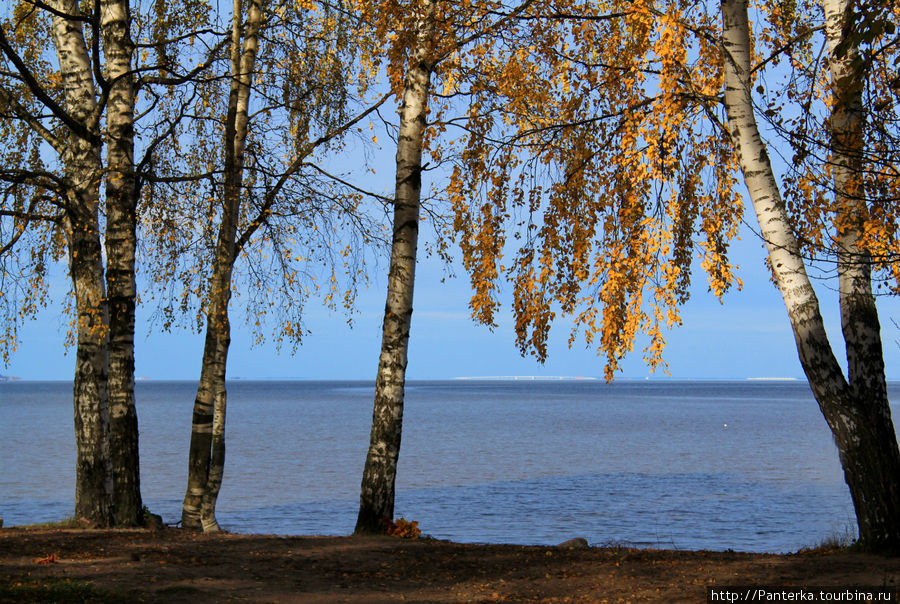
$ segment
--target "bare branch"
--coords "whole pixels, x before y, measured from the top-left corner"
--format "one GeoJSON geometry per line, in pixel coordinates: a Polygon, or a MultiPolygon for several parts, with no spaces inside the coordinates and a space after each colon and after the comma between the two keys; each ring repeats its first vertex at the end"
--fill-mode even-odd
{"type": "MultiPolygon", "coordinates": [[[[216,59],[219,52],[230,43],[230,37],[224,37],[221,41],[210,49],[206,59],[188,73],[167,78],[163,77],[141,77],[139,82],[149,84],[158,84],[172,86],[181,85],[194,79],[202,72],[209,68],[216,59]]],[[[158,69],[158,67],[154,67],[151,69],[158,69]]]]}
{"type": "Polygon", "coordinates": [[[291,177],[302,167],[306,165],[305,161],[317,147],[341,135],[374,112],[391,97],[393,93],[386,93],[377,102],[351,120],[327,132],[315,140],[310,142],[299,152],[294,160],[276,182],[266,193],[257,216],[252,220],[247,228],[241,235],[235,245],[235,254],[236,256],[259,227],[265,220],[282,189],[291,177]]]}

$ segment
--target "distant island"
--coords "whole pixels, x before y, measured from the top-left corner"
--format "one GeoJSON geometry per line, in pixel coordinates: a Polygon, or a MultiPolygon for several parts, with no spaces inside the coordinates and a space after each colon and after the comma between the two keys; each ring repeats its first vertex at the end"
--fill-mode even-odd
{"type": "Polygon", "coordinates": [[[16,376],[9,376],[0,374],[0,382],[16,381],[20,381],[18,380],[22,379],[16,376]]]}

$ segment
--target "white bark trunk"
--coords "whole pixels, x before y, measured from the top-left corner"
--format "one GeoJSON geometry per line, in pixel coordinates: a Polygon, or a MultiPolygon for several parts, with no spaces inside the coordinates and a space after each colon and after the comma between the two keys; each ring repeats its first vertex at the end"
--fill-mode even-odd
{"type": "Polygon", "coordinates": [[[839,291],[842,329],[846,350],[849,386],[856,413],[860,414],[865,436],[870,442],[860,444],[860,451],[847,451],[845,469],[857,510],[861,540],[876,548],[898,549],[900,542],[900,455],[893,426],[884,370],[883,351],[877,309],[871,286],[871,259],[867,251],[860,247],[869,202],[863,183],[863,164],[866,112],[862,96],[867,75],[860,67],[858,47],[844,37],[845,25],[853,6],[848,0],[823,0],[826,38],[830,57],[830,73],[833,99],[831,117],[831,161],[835,199],[837,209],[839,291]]]}
{"type": "Polygon", "coordinates": [[[359,512],[355,533],[377,533],[386,531],[386,522],[393,519],[395,483],[401,438],[408,347],[412,314],[421,188],[422,154],[432,67],[429,62],[429,39],[432,34],[433,1],[423,0],[419,5],[415,48],[410,53],[408,69],[405,80],[396,158],[396,189],[394,205],[392,252],[390,262],[381,351],[379,359],[370,443],[363,474],[359,512]]]}
{"type": "Polygon", "coordinates": [[[134,397],[134,335],[136,292],[135,271],[136,229],[136,198],[133,151],[135,98],[134,79],[132,72],[133,43],[130,38],[131,19],[128,0],[107,0],[101,3],[101,22],[105,63],[105,77],[110,87],[106,110],[107,171],[106,188],[106,207],[107,221],[105,242],[107,253],[106,281],[109,310],[109,370],[108,383],[110,418],[110,443],[112,460],[116,524],[127,526],[140,524],[143,520],[140,487],[138,425],[134,397]]]}
{"type": "Polygon", "coordinates": [[[220,530],[215,517],[215,508],[224,470],[225,451],[226,369],[230,335],[228,308],[231,292],[231,279],[237,252],[235,242],[241,202],[245,143],[248,131],[248,111],[251,86],[259,44],[259,30],[262,18],[262,0],[249,0],[245,25],[241,20],[240,0],[234,0],[232,31],[231,84],[225,134],[225,176],[222,221],[219,229],[215,262],[210,290],[211,301],[206,321],[206,336],[200,382],[194,408],[194,416],[190,450],[188,487],[183,506],[182,521],[185,528],[201,529],[206,533],[220,530]]]}
{"type": "MultiPolygon", "coordinates": [[[[66,148],[62,158],[68,192],[65,219],[69,250],[69,263],[78,316],[74,392],[74,410],[77,454],[76,472],[75,516],[97,526],[109,526],[113,520],[107,384],[107,313],[98,218],[99,186],[102,173],[99,147],[68,130],[66,148]]],[[[64,87],[65,110],[92,133],[96,130],[96,94],[89,55],[80,22],[55,15],[52,19],[51,33],[56,50],[64,87]]],[[[78,4],[73,0],[57,0],[50,5],[64,14],[79,14],[78,4]]]]}
{"type": "Polygon", "coordinates": [[[843,56],[838,56],[838,48],[842,41],[845,16],[850,7],[848,0],[823,0],[826,22],[826,38],[831,59],[830,71],[834,101],[831,119],[831,159],[836,205],[839,209],[838,227],[839,247],[837,255],[842,329],[846,345],[849,382],[858,397],[882,399],[887,397],[879,323],[871,283],[871,257],[858,245],[862,235],[867,202],[862,180],[862,160],[865,118],[862,95],[865,75],[854,66],[859,54],[857,48],[847,45],[843,56]]]}
{"type": "MultiPolygon", "coordinates": [[[[898,495],[900,460],[885,396],[874,402],[866,397],[874,392],[868,385],[874,380],[870,372],[880,373],[883,381],[883,365],[851,362],[851,384],[846,380],[827,337],[815,293],[806,271],[753,111],[750,76],[750,42],[746,0],[722,0],[725,87],[725,102],[732,141],[737,152],[747,188],[764,238],[776,281],[788,312],[802,366],[825,418],[833,433],[856,510],[861,541],[868,546],[881,549],[896,549],[900,543],[900,499],[898,495]],[[855,386],[857,379],[865,385],[866,396],[859,396],[855,386]]],[[[846,295],[843,291],[847,279],[842,276],[842,311],[846,323],[858,324],[867,335],[855,342],[853,336],[848,342],[848,354],[863,341],[871,342],[872,318],[851,305],[844,310],[846,295]]],[[[858,293],[860,282],[855,269],[845,268],[852,283],[850,290],[858,293]]],[[[864,352],[867,357],[877,355],[880,364],[881,350],[864,352]]],[[[844,251],[850,250],[847,238],[844,251]]]]}

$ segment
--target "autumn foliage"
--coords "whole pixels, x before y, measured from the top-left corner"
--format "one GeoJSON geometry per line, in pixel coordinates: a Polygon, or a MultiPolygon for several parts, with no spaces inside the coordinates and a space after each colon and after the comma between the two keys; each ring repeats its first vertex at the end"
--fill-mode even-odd
{"type": "Polygon", "coordinates": [[[421,534],[421,529],[418,529],[418,521],[407,521],[402,517],[394,521],[383,517],[382,522],[388,535],[394,537],[408,539],[417,539],[421,534]]]}
{"type": "MultiPolygon", "coordinates": [[[[741,181],[722,102],[723,72],[718,4],[640,1],[595,3],[534,1],[504,7],[510,18],[503,27],[452,51],[437,70],[444,104],[435,108],[430,149],[435,161],[455,158],[446,197],[455,217],[451,236],[457,240],[472,287],[472,317],[494,327],[505,283],[510,286],[517,344],[521,351],[545,359],[550,326],[560,315],[573,318],[570,345],[580,336],[605,360],[605,376],[611,380],[624,356],[638,345],[650,367],[663,366],[664,331],[681,323],[680,306],[690,297],[693,276],[700,270],[710,292],[719,298],[742,283],[728,253],[744,216],[741,181]]],[[[786,191],[792,223],[809,258],[832,261],[844,223],[834,195],[835,152],[851,145],[830,134],[831,108],[835,103],[822,32],[824,17],[819,1],[794,3],[754,3],[756,42],[753,72],[754,100],[780,153],[789,150],[784,160],[786,191]]],[[[860,209],[864,246],[892,290],[898,287],[897,238],[897,67],[896,4],[865,1],[847,26],[848,37],[861,41],[853,77],[870,83],[863,92],[870,115],[855,153],[862,166],[860,181],[853,185],[860,209]]],[[[472,3],[487,12],[498,7],[472,3]]]]}
{"type": "MultiPolygon", "coordinates": [[[[134,245],[149,279],[143,300],[159,302],[156,318],[164,329],[179,324],[218,330],[215,367],[223,435],[229,295],[244,292],[248,324],[261,342],[266,317],[277,317],[274,339],[294,345],[302,341],[305,302],[319,292],[330,307],[352,307],[358,286],[365,284],[365,251],[381,241],[395,243],[398,287],[384,356],[385,428],[391,446],[375,444],[389,504],[370,513],[371,524],[395,536],[418,537],[416,522],[391,521],[421,204],[439,198],[452,222],[446,237],[456,243],[472,287],[471,316],[492,327],[498,325],[504,286],[511,290],[515,337],[520,352],[545,360],[551,327],[560,316],[571,320],[570,345],[581,339],[603,359],[605,377],[612,380],[623,358],[638,346],[650,368],[664,367],[665,330],[677,326],[698,274],[717,299],[742,285],[728,251],[744,219],[741,178],[762,173],[746,166],[751,155],[773,172],[766,193],[747,185],[773,272],[794,324],[801,361],[832,428],[846,423],[846,443],[858,451],[856,427],[881,422],[884,433],[862,430],[875,451],[894,438],[884,381],[880,334],[871,281],[888,293],[900,294],[898,243],[900,172],[900,3],[883,0],[798,0],[739,3],[747,39],[741,69],[728,49],[724,7],[735,2],[624,0],[349,0],[345,3],[250,3],[247,22],[235,14],[230,38],[219,26],[223,19],[208,2],[131,4],[98,1],[114,20],[77,3],[18,0],[0,22],[0,49],[9,67],[0,76],[0,165],[0,357],[8,363],[21,321],[39,313],[48,299],[47,267],[68,259],[75,302],[69,339],[79,341],[75,386],[81,457],[105,460],[106,403],[133,384],[133,317],[134,245]],[[387,202],[403,210],[389,229],[363,203],[376,196],[325,169],[359,124],[378,115],[398,142],[397,196],[387,202]],[[810,284],[789,285],[807,266],[827,277],[838,275],[848,373],[845,380],[825,333],[814,345],[809,334],[821,318],[810,284]],[[392,95],[409,111],[396,131],[378,109],[392,95]],[[747,116],[762,140],[741,153],[738,122],[747,116]],[[449,177],[430,195],[421,191],[424,172],[449,177]],[[115,90],[132,79],[131,101],[116,101],[115,90]],[[772,259],[787,250],[796,269],[772,259]],[[102,191],[116,202],[100,209],[102,191]]],[[[80,475],[96,480],[77,493],[104,492],[106,469],[85,463],[80,475]]],[[[900,475],[900,453],[892,443],[890,462],[869,483],[900,475]]],[[[207,434],[210,403],[198,394],[198,433],[207,434]]],[[[854,470],[841,450],[847,478],[875,467],[865,453],[854,470]]],[[[874,535],[892,544],[900,541],[900,510],[889,531],[874,535]]],[[[900,486],[880,502],[895,509],[900,486]]],[[[102,504],[79,515],[110,516],[102,504]]],[[[857,508],[881,517],[866,501],[857,508]]]]}
{"type": "Polygon", "coordinates": [[[605,359],[605,376],[611,380],[621,360],[644,334],[644,358],[651,368],[663,364],[664,330],[681,323],[679,305],[687,300],[694,266],[704,271],[710,291],[719,297],[740,282],[727,255],[730,241],[736,236],[742,213],[731,147],[720,126],[724,115],[715,100],[723,84],[716,36],[716,15],[672,6],[662,13],[650,2],[572,3],[563,10],[555,4],[535,2],[497,38],[482,38],[450,60],[457,75],[446,78],[444,95],[465,95],[467,106],[462,135],[443,152],[459,158],[447,193],[456,219],[453,226],[473,288],[472,313],[481,322],[494,326],[503,281],[511,282],[517,344],[521,351],[545,359],[550,326],[559,314],[575,319],[570,344],[578,334],[605,359]]]}
{"type": "Polygon", "coordinates": [[[57,554],[53,553],[46,556],[34,559],[33,561],[35,564],[42,565],[57,564],[58,562],[57,554]]]}

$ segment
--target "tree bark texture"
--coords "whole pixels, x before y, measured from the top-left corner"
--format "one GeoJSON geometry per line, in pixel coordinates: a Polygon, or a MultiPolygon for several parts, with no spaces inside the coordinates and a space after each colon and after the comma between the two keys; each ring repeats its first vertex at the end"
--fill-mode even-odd
{"type": "Polygon", "coordinates": [[[241,0],[234,0],[231,54],[231,80],[225,131],[225,156],[222,218],[217,238],[215,262],[210,287],[210,304],[206,319],[206,335],[199,386],[194,405],[187,490],[183,505],[182,524],[185,528],[214,532],[220,530],[214,513],[224,471],[225,450],[226,374],[227,358],[230,341],[230,328],[228,312],[234,263],[237,257],[236,238],[241,202],[245,142],[248,130],[248,111],[251,86],[259,44],[259,29],[262,15],[261,0],[249,0],[246,23],[242,24],[241,0]]]}
{"type": "MultiPolygon", "coordinates": [[[[879,325],[869,279],[869,264],[857,247],[861,196],[850,189],[854,176],[853,144],[859,130],[855,93],[842,91],[838,80],[836,92],[842,100],[835,108],[838,118],[833,135],[836,194],[844,215],[839,216],[841,313],[848,358],[848,378],[844,376],[827,337],[816,296],[804,265],[753,111],[750,76],[750,42],[746,0],[722,0],[726,111],[730,132],[776,279],[788,312],[801,362],[817,402],[833,434],[856,512],[861,544],[872,549],[896,550],[900,544],[900,458],[886,393],[879,325]]],[[[836,13],[833,8],[825,11],[830,22],[836,13]]]]}
{"type": "Polygon", "coordinates": [[[847,357],[849,387],[869,437],[848,455],[845,463],[854,467],[853,472],[846,472],[857,511],[861,541],[875,548],[900,549],[900,453],[891,416],[885,376],[879,320],[871,283],[871,257],[860,246],[868,202],[863,185],[864,128],[866,117],[863,101],[865,74],[857,67],[858,47],[848,43],[844,54],[837,50],[844,39],[844,26],[852,8],[849,0],[823,0],[826,23],[825,32],[831,57],[830,72],[834,100],[831,117],[831,161],[838,214],[838,263],[841,322],[847,357]]]}
{"type": "Polygon", "coordinates": [[[133,44],[130,38],[130,10],[127,0],[114,0],[101,3],[101,22],[106,69],[105,76],[109,90],[106,118],[107,167],[106,206],[107,219],[105,240],[107,256],[106,281],[109,312],[109,357],[108,382],[110,421],[110,443],[113,478],[113,501],[117,525],[130,526],[142,524],[142,503],[140,491],[138,424],[134,396],[134,338],[136,293],[135,272],[136,228],[136,196],[134,166],[134,126],[135,92],[132,71],[133,44]]]}
{"type": "Polygon", "coordinates": [[[433,2],[426,0],[419,3],[415,48],[410,53],[400,113],[397,154],[392,246],[380,357],[377,375],[370,442],[362,479],[359,514],[355,534],[384,533],[394,513],[395,484],[401,439],[405,382],[413,300],[421,188],[422,154],[432,67],[429,55],[429,40],[432,30],[433,2]]]}
{"type": "MultiPolygon", "coordinates": [[[[76,362],[73,391],[74,417],[76,440],[76,474],[75,517],[94,526],[111,526],[113,519],[107,384],[107,312],[98,215],[101,163],[99,146],[70,130],[67,134],[68,141],[63,157],[66,190],[65,225],[69,251],[69,268],[74,290],[77,318],[76,362]]],[[[96,91],[91,68],[91,61],[79,21],[53,15],[51,31],[63,80],[66,110],[70,116],[87,127],[88,131],[95,132],[96,91]]],[[[53,8],[64,14],[80,14],[75,0],[60,0],[52,3],[53,8]]]]}

